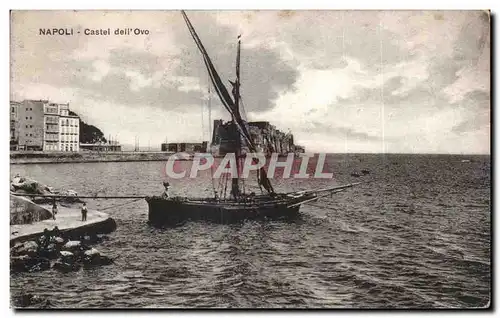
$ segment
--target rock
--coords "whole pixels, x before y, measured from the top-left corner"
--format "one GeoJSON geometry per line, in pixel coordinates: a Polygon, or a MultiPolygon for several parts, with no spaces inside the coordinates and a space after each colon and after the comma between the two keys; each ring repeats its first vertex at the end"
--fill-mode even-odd
{"type": "Polygon", "coordinates": [[[31,272],[42,271],[50,268],[50,259],[43,257],[31,257],[27,255],[21,256],[14,256],[10,258],[10,266],[12,272],[24,272],[28,271],[31,272]]]}
{"type": "Polygon", "coordinates": [[[46,258],[37,258],[39,259],[35,260],[36,263],[29,268],[29,272],[36,272],[45,270],[50,269],[50,260],[46,258]]]}
{"type": "Polygon", "coordinates": [[[64,239],[61,237],[51,237],[51,242],[55,243],[57,245],[63,245],[64,243],[64,239]]]}
{"type": "Polygon", "coordinates": [[[60,254],[61,255],[60,259],[62,262],[71,264],[75,263],[76,259],[76,255],[70,252],[66,251],[61,251],[60,254]]]}
{"type": "Polygon", "coordinates": [[[370,170],[366,169],[362,169],[361,172],[364,176],[365,175],[370,174],[370,170]]]}
{"type": "Polygon", "coordinates": [[[20,294],[12,297],[13,306],[18,308],[29,307],[41,303],[45,300],[39,296],[27,293],[27,294],[22,293],[20,294]]]}
{"type": "Polygon", "coordinates": [[[87,244],[91,244],[96,243],[96,241],[93,236],[88,235],[84,235],[86,236],[81,236],[80,238],[81,242],[87,244]]]}
{"type": "Polygon", "coordinates": [[[84,255],[88,257],[92,257],[99,256],[100,254],[100,253],[97,249],[91,248],[91,249],[84,252],[84,255]]]}
{"type": "Polygon", "coordinates": [[[84,253],[83,261],[84,267],[88,268],[88,267],[101,265],[101,266],[105,265],[109,265],[113,263],[114,262],[111,258],[104,255],[101,255],[99,251],[93,248],[84,253]]]}
{"type": "Polygon", "coordinates": [[[83,202],[78,197],[78,195],[76,191],[72,190],[66,190],[61,192],[61,196],[62,195],[66,196],[60,200],[64,202],[67,203],[79,203],[83,202]]]}
{"type": "Polygon", "coordinates": [[[36,251],[38,248],[38,244],[34,241],[28,241],[24,243],[24,249],[27,251],[36,251]]]}
{"type": "Polygon", "coordinates": [[[70,250],[68,251],[74,250],[78,250],[81,246],[82,245],[80,241],[68,241],[63,247],[64,250],[70,250]]]}
{"type": "Polygon", "coordinates": [[[97,241],[100,242],[107,240],[109,240],[109,236],[108,236],[104,234],[97,234],[96,237],[97,237],[97,241]]]}
{"type": "Polygon", "coordinates": [[[82,258],[84,263],[84,264],[99,265],[100,265],[100,252],[97,250],[93,248],[92,248],[89,250],[85,251],[82,258]]]}
{"type": "Polygon", "coordinates": [[[66,251],[60,251],[61,258],[62,257],[74,257],[74,254],[72,252],[66,251]]]}
{"type": "Polygon", "coordinates": [[[13,272],[23,272],[28,270],[26,269],[30,266],[31,258],[27,255],[22,255],[20,256],[11,256],[10,259],[10,270],[13,272]]]}
{"type": "Polygon", "coordinates": [[[11,254],[14,255],[25,255],[36,256],[38,252],[39,248],[38,244],[34,241],[26,241],[28,242],[20,243],[16,244],[11,250],[11,254]]]}
{"type": "Polygon", "coordinates": [[[58,248],[57,248],[55,244],[51,243],[46,247],[46,248],[40,251],[40,256],[46,257],[49,258],[56,258],[59,254],[58,248]]]}
{"type": "Polygon", "coordinates": [[[61,260],[57,260],[52,267],[54,269],[62,272],[66,272],[77,271],[80,269],[81,265],[77,263],[68,263],[61,260]]]}
{"type": "Polygon", "coordinates": [[[18,241],[10,250],[10,254],[13,255],[18,255],[22,254],[21,251],[24,247],[24,244],[19,242],[18,241]]]}
{"type": "Polygon", "coordinates": [[[20,190],[24,191],[29,194],[39,194],[46,195],[44,194],[49,194],[51,193],[47,190],[47,186],[39,183],[38,181],[32,179],[26,178],[21,178],[13,181],[11,185],[15,190],[16,191],[20,190]]]}
{"type": "Polygon", "coordinates": [[[66,191],[67,195],[72,196],[76,196],[78,195],[76,191],[69,189],[71,190],[68,190],[66,191]]]}

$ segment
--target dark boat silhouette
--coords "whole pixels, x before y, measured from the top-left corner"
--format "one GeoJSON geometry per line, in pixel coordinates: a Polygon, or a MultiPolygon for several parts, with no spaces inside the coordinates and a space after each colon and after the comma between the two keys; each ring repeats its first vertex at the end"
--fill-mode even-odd
{"type": "MultiPolygon", "coordinates": [[[[230,178],[226,175],[223,190],[217,192],[214,186],[214,196],[209,198],[198,198],[157,196],[145,197],[149,207],[148,219],[151,225],[158,225],[178,224],[188,220],[203,220],[221,223],[230,223],[248,219],[266,219],[293,218],[297,216],[301,205],[319,199],[321,193],[329,194],[341,191],[353,186],[357,183],[331,187],[326,189],[280,193],[275,192],[264,167],[257,171],[257,183],[261,191],[260,195],[245,193],[245,187],[240,187],[243,181],[237,176],[230,178]],[[229,196],[226,192],[229,187],[229,196]]],[[[236,61],[236,78],[234,82],[230,81],[232,88],[232,97],[223,83],[195,30],[184,11],[181,11],[188,28],[202,56],[212,84],[222,104],[231,116],[230,132],[233,140],[233,148],[239,172],[242,164],[241,160],[243,147],[252,153],[257,153],[256,147],[250,136],[247,126],[242,118],[239,107],[240,99],[240,60],[241,42],[238,36],[238,47],[236,61]]]]}

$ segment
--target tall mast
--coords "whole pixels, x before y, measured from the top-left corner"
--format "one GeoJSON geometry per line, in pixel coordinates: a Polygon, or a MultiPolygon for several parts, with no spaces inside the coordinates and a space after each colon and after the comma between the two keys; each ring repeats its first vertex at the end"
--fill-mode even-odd
{"type": "Polygon", "coordinates": [[[233,86],[233,94],[235,106],[235,116],[241,117],[240,116],[239,104],[240,98],[240,61],[241,43],[240,37],[239,35],[238,38],[237,54],[236,61],[236,80],[234,84],[232,82],[233,86]]]}
{"type": "Polygon", "coordinates": [[[209,148],[204,151],[209,151],[213,142],[213,130],[212,126],[211,107],[211,101],[210,78],[208,78],[208,104],[207,102],[208,110],[208,116],[209,130],[209,134],[208,145],[206,146],[209,148]]]}
{"type": "Polygon", "coordinates": [[[236,169],[237,173],[236,177],[232,177],[232,193],[233,197],[237,198],[240,194],[239,181],[240,161],[241,151],[241,137],[239,132],[236,126],[239,118],[240,118],[239,103],[240,72],[240,53],[241,43],[240,36],[238,36],[238,41],[236,63],[236,79],[234,83],[230,82],[232,84],[233,88],[232,92],[234,101],[234,107],[233,122],[235,141],[235,145],[236,169]]]}

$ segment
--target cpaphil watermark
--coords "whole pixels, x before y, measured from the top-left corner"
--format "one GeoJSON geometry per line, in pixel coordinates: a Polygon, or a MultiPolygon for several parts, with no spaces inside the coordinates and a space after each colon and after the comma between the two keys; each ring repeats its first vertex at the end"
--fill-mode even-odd
{"type": "Polygon", "coordinates": [[[299,154],[289,153],[284,159],[282,155],[275,153],[268,157],[263,154],[255,153],[247,154],[238,158],[236,157],[235,153],[227,153],[223,158],[215,158],[211,153],[197,153],[193,155],[186,153],[176,153],[167,160],[165,167],[165,173],[167,177],[175,179],[188,178],[196,178],[200,172],[210,172],[213,178],[221,178],[223,175],[232,178],[248,178],[251,173],[264,168],[269,179],[278,178],[290,178],[305,179],[312,178],[329,179],[333,178],[333,172],[325,172],[325,164],[326,154],[299,154]]]}

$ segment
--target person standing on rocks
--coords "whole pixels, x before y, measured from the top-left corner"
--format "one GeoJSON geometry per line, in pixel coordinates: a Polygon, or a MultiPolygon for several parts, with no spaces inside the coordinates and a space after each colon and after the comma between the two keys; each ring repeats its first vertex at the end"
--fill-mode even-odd
{"type": "Polygon", "coordinates": [[[83,205],[81,211],[82,217],[82,221],[86,221],[87,219],[87,212],[88,212],[87,210],[86,203],[83,203],[83,205]]]}

